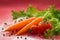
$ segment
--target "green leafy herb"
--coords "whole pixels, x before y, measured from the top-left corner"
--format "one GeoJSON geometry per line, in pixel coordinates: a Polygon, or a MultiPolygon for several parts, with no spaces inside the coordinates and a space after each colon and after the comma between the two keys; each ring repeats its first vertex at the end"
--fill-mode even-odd
{"type": "Polygon", "coordinates": [[[44,31],[44,36],[45,38],[49,38],[48,34],[45,32],[44,31]]]}
{"type": "Polygon", "coordinates": [[[54,34],[52,30],[47,29],[45,33],[44,31],[44,37],[47,38],[53,39],[53,34],[54,34]]]}
{"type": "Polygon", "coordinates": [[[56,24],[58,25],[54,28],[53,29],[54,34],[59,35],[60,35],[60,22],[56,24]]]}
{"type": "Polygon", "coordinates": [[[27,15],[27,16],[31,17],[35,15],[36,12],[37,14],[37,10],[33,7],[30,5],[27,9],[26,13],[27,15]]]}
{"type": "Polygon", "coordinates": [[[16,19],[20,17],[25,17],[27,15],[23,12],[25,11],[18,11],[20,12],[12,11],[13,20],[14,19],[16,19]]]}

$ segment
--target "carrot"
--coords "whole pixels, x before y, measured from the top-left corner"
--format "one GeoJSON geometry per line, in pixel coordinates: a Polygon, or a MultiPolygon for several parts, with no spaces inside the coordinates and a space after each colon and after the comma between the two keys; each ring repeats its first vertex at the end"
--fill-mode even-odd
{"type": "Polygon", "coordinates": [[[29,23],[36,18],[34,17],[30,17],[32,18],[26,19],[24,20],[11,26],[4,31],[10,31],[19,30],[29,23]]]}
{"type": "Polygon", "coordinates": [[[27,32],[32,25],[35,25],[42,21],[43,19],[39,17],[40,18],[37,18],[28,24],[19,31],[18,31],[17,35],[20,35],[27,32]]]}

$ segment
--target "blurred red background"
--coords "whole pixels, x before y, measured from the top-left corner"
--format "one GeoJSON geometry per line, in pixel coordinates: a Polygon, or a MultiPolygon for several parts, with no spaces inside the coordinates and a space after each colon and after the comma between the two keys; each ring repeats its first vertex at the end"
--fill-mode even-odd
{"type": "Polygon", "coordinates": [[[51,5],[53,5],[56,9],[60,9],[60,0],[0,0],[0,23],[5,22],[3,21],[7,21],[7,18],[9,22],[11,19],[11,10],[17,10],[15,11],[24,10],[29,6],[27,5],[31,4],[32,5],[39,10],[41,10],[47,8],[51,5]]]}

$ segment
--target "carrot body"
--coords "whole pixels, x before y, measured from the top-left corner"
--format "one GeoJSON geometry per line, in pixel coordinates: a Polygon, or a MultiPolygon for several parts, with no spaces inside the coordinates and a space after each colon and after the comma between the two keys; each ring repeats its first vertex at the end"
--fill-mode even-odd
{"type": "Polygon", "coordinates": [[[19,30],[29,23],[36,18],[34,17],[30,17],[32,18],[26,19],[24,20],[11,26],[4,31],[10,31],[19,30]]]}
{"type": "Polygon", "coordinates": [[[17,35],[20,35],[28,31],[31,26],[34,25],[35,25],[42,21],[43,19],[39,17],[40,18],[37,18],[28,24],[19,31],[18,31],[17,35]]]}

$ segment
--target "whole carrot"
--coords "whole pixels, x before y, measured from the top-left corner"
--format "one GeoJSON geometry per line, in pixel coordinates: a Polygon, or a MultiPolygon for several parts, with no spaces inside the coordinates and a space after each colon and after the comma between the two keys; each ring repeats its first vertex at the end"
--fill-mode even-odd
{"type": "Polygon", "coordinates": [[[26,19],[20,22],[8,27],[5,31],[10,31],[19,30],[29,23],[33,20],[35,19],[35,17],[31,17],[31,18],[26,19]]]}
{"type": "Polygon", "coordinates": [[[28,24],[19,31],[18,31],[17,35],[20,35],[27,32],[30,28],[32,25],[36,25],[37,24],[43,20],[40,16],[39,18],[37,18],[28,24]]]}

